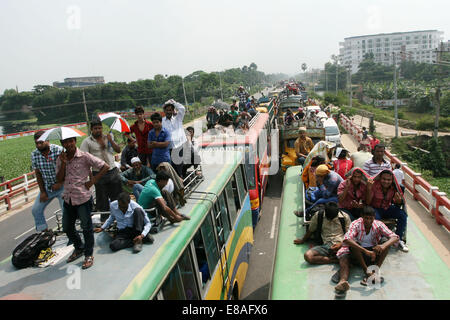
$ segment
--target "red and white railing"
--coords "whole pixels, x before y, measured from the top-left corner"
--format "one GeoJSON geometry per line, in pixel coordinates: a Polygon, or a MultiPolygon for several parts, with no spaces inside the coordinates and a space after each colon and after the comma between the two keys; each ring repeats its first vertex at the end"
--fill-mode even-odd
{"type": "MultiPolygon", "coordinates": [[[[421,177],[421,174],[415,172],[393,154],[388,151],[385,151],[385,155],[390,159],[391,163],[401,164],[405,177],[405,186],[412,194],[414,199],[421,202],[427,211],[428,212],[433,215],[436,221],[439,225],[443,225],[446,229],[450,231],[450,201],[447,197],[445,192],[440,192],[438,187],[433,186],[421,177]]],[[[340,123],[346,130],[350,134],[360,143],[362,142],[362,132],[361,128],[354,124],[349,118],[344,115],[340,115],[340,123]]],[[[369,136],[369,142],[373,144],[373,139],[369,136]]]]}
{"type": "Polygon", "coordinates": [[[0,184],[0,213],[9,210],[18,205],[34,200],[33,197],[40,190],[37,188],[38,184],[35,175],[34,171],[15,178],[7,181],[0,184]]]}

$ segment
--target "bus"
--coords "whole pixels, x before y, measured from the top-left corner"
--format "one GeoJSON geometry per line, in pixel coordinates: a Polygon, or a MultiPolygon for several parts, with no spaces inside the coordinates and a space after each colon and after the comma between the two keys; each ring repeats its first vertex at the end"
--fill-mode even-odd
{"type": "Polygon", "coordinates": [[[344,297],[335,294],[334,289],[335,284],[331,280],[332,275],[339,269],[339,265],[310,265],[304,259],[305,252],[310,248],[306,245],[293,245],[293,239],[303,237],[305,230],[303,218],[297,217],[292,213],[296,210],[304,208],[304,188],[301,178],[302,166],[293,166],[288,169],[285,176],[281,200],[281,213],[279,229],[276,239],[276,249],[272,272],[272,278],[269,298],[276,300],[323,300],[327,299],[386,300],[437,300],[450,298],[450,270],[421,232],[411,219],[408,220],[407,237],[410,251],[406,254],[392,247],[381,268],[382,273],[385,280],[378,288],[363,287],[359,283],[363,276],[361,268],[351,267],[349,280],[350,288],[344,297]]]}
{"type": "Polygon", "coordinates": [[[276,137],[274,142],[278,143],[278,132],[274,129],[276,122],[273,113],[272,102],[268,113],[262,113],[258,112],[251,120],[249,124],[250,129],[246,133],[242,134],[235,133],[232,129],[225,129],[226,131],[222,132],[217,129],[211,129],[201,135],[198,139],[198,146],[203,149],[241,150],[245,153],[245,167],[253,217],[253,225],[256,226],[260,216],[261,206],[264,196],[268,180],[269,170],[275,157],[272,157],[272,148],[271,144],[274,136],[276,137]],[[271,123],[270,119],[274,120],[271,123]]]}
{"type": "Polygon", "coordinates": [[[67,246],[67,238],[62,234],[52,248],[57,252],[68,247],[68,253],[58,262],[45,268],[31,267],[18,270],[13,266],[9,258],[0,263],[0,298],[13,294],[40,299],[62,300],[73,299],[93,300],[100,299],[112,300],[119,299],[147,300],[174,299],[183,300],[212,299],[238,299],[246,277],[249,256],[253,243],[253,231],[249,196],[246,184],[246,172],[243,164],[244,156],[240,151],[201,151],[201,159],[227,159],[221,163],[201,163],[202,180],[186,199],[186,204],[179,209],[180,213],[190,216],[191,220],[171,225],[167,224],[154,236],[154,244],[143,244],[143,250],[138,254],[132,254],[131,248],[112,253],[109,247],[111,236],[106,232],[95,234],[94,265],[86,270],[81,270],[81,261],[68,264],[65,261],[73,249],[67,246]]]}

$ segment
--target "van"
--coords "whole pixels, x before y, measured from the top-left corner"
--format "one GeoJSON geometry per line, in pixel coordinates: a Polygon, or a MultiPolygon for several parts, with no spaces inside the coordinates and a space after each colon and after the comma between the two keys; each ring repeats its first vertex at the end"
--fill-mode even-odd
{"type": "Polygon", "coordinates": [[[325,129],[325,140],[334,143],[338,146],[341,146],[341,137],[340,132],[338,126],[336,122],[333,118],[327,118],[323,123],[323,125],[325,129]]]}

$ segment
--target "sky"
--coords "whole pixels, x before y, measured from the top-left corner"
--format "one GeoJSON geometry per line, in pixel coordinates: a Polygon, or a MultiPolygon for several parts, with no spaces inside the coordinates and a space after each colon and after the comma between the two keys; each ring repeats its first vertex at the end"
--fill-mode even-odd
{"type": "Polygon", "coordinates": [[[445,42],[450,39],[450,1],[445,0],[262,0],[88,0],[0,0],[0,95],[4,90],[18,87],[19,91],[30,91],[36,84],[49,85],[68,77],[91,76],[104,76],[106,82],[129,82],[141,79],[152,79],[156,74],[185,76],[197,70],[210,72],[245,66],[255,62],[261,72],[278,73],[295,74],[301,71],[301,63],[306,63],[309,68],[322,68],[326,62],[331,61],[331,54],[339,54],[339,43],[347,37],[372,34],[424,30],[443,30],[445,42]]]}

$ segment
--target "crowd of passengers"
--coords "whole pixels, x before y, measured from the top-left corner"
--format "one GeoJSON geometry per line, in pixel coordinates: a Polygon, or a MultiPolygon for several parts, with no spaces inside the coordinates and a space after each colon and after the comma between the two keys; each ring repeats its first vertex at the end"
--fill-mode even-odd
{"type": "MultiPolygon", "coordinates": [[[[410,251],[403,240],[407,222],[407,215],[404,209],[405,204],[404,191],[404,175],[399,164],[392,164],[384,159],[385,147],[381,144],[375,145],[371,152],[367,144],[361,144],[356,152],[351,154],[345,149],[332,147],[324,142],[319,142],[315,147],[303,127],[296,142],[296,151],[299,156],[303,156],[301,163],[305,165],[301,178],[305,186],[305,210],[297,210],[293,214],[310,222],[304,237],[294,240],[294,244],[302,244],[313,236],[319,244],[306,252],[304,257],[307,262],[315,264],[339,263],[340,268],[331,278],[336,284],[335,289],[337,293],[345,293],[350,287],[348,281],[350,263],[361,266],[365,275],[360,285],[367,286],[371,273],[368,267],[372,265],[381,266],[392,245],[404,252],[410,251]],[[396,223],[395,234],[381,221],[395,219],[396,223]],[[331,161],[331,155],[336,152],[337,160],[331,161]]],[[[382,277],[378,280],[384,282],[382,277]]]]}
{"type": "Polygon", "coordinates": [[[214,107],[209,107],[206,117],[208,129],[217,129],[223,131],[227,128],[233,128],[238,133],[246,133],[249,129],[249,122],[257,113],[258,103],[254,97],[249,95],[245,90],[243,86],[240,86],[236,94],[239,100],[239,104],[235,98],[230,107],[230,111],[223,109],[218,110],[214,107]]]}
{"type": "Polygon", "coordinates": [[[196,166],[201,162],[195,147],[193,127],[183,128],[183,121],[185,114],[185,106],[171,99],[163,105],[164,117],[158,112],[152,114],[149,122],[145,117],[143,106],[138,106],[135,110],[136,120],[126,135],[127,146],[122,150],[111,133],[105,134],[101,120],[95,115],[90,124],[91,133],[77,148],[77,137],[71,137],[60,141],[61,146],[38,140],[45,131],[37,131],[34,136],[36,148],[31,155],[32,167],[35,171],[40,191],[35,201],[32,209],[36,230],[40,232],[50,231],[44,215],[45,208],[56,197],[61,205],[63,231],[74,246],[74,250],[67,260],[68,264],[84,255],[83,270],[93,266],[94,233],[107,230],[115,220],[117,227],[117,232],[109,246],[113,251],[133,247],[133,253],[141,252],[143,243],[153,243],[154,239],[151,235],[151,224],[146,210],[154,208],[172,224],[191,218],[180,213],[177,208],[184,205],[183,184],[188,168],[196,166]],[[101,223],[94,227],[91,215],[92,211],[103,212],[100,216],[101,223]],[[79,218],[84,242],[75,228],[75,222],[79,218]],[[96,202],[94,206],[90,188],[95,185],[96,202]],[[120,164],[115,161],[115,153],[121,153],[120,164]]]}

